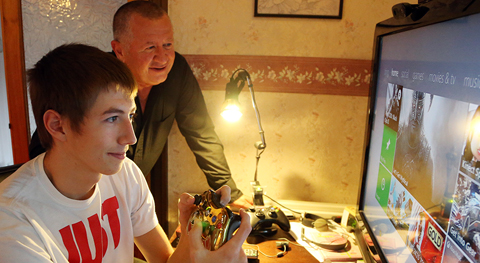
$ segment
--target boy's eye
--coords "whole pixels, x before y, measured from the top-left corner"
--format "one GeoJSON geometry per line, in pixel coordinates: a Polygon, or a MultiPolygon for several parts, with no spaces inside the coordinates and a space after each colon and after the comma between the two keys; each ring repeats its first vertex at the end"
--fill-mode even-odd
{"type": "Polygon", "coordinates": [[[106,121],[109,122],[113,122],[117,120],[118,118],[118,116],[113,116],[109,118],[108,117],[106,121]]]}

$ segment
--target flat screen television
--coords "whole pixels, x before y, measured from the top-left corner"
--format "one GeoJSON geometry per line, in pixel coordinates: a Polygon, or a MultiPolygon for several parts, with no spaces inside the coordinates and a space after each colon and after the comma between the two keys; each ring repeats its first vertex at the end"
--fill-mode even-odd
{"type": "Polygon", "coordinates": [[[432,1],[427,5],[414,7],[422,12],[415,17],[410,15],[383,21],[376,26],[372,81],[369,103],[369,114],[362,179],[357,212],[358,224],[354,232],[367,262],[374,260],[385,262],[480,262],[480,10],[478,1],[469,1],[441,4],[449,1],[432,1]]]}

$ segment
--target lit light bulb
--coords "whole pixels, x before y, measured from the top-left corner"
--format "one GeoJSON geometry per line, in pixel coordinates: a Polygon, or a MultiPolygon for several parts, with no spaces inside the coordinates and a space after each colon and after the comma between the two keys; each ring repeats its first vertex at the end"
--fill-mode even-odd
{"type": "Polygon", "coordinates": [[[238,106],[239,105],[232,104],[228,104],[224,109],[221,114],[223,118],[229,122],[235,122],[239,120],[242,115],[238,106]]]}

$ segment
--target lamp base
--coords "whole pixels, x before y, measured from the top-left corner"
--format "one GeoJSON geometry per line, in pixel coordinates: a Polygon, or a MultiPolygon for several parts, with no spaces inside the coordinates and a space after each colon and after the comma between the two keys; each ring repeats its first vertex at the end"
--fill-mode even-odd
{"type": "Polygon", "coordinates": [[[260,206],[264,206],[263,196],[264,190],[263,192],[263,188],[260,184],[259,181],[253,181],[249,183],[252,185],[253,195],[253,202],[255,207],[260,206]]]}

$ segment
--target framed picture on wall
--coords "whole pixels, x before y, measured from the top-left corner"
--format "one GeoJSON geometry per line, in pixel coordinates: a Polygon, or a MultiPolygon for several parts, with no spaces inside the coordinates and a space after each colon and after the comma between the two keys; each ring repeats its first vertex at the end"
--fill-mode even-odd
{"type": "Polygon", "coordinates": [[[340,19],[342,18],[343,0],[255,0],[255,17],[288,17],[311,18],[321,18],[340,19]]]}

